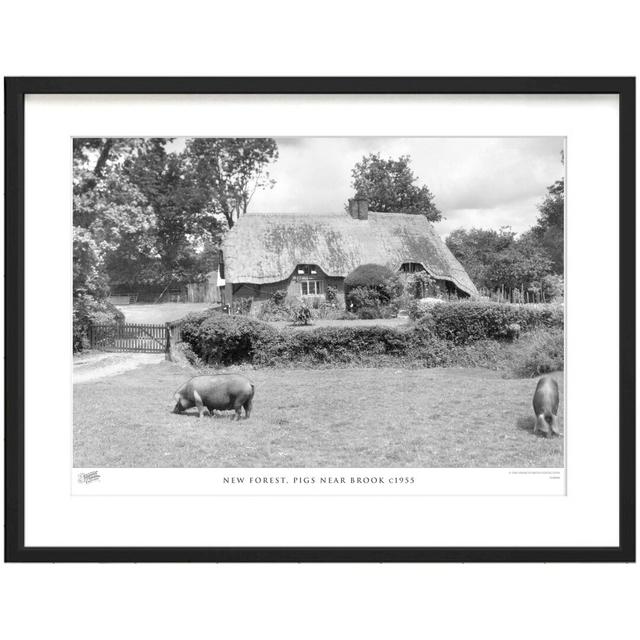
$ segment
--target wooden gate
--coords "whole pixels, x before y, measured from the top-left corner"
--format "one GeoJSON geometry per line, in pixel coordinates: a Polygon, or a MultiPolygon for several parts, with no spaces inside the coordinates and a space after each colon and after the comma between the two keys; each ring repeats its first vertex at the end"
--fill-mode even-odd
{"type": "Polygon", "coordinates": [[[147,324],[119,323],[117,324],[95,324],[90,326],[89,337],[91,348],[113,352],[161,353],[165,353],[168,343],[168,330],[166,326],[161,324],[147,324]]]}

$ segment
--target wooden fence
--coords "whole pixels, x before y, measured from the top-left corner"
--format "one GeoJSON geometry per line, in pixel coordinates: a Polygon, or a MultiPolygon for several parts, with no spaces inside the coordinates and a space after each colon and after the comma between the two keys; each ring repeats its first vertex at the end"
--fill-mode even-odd
{"type": "Polygon", "coordinates": [[[138,295],[134,293],[125,293],[123,294],[116,294],[109,296],[108,301],[115,305],[121,305],[136,304],[138,295]]]}
{"type": "Polygon", "coordinates": [[[204,282],[200,283],[186,284],[187,296],[187,302],[193,303],[202,302],[216,303],[220,301],[220,294],[218,286],[214,285],[209,282],[204,282]]]}
{"type": "Polygon", "coordinates": [[[91,348],[113,352],[162,353],[167,352],[169,340],[169,328],[163,324],[146,324],[118,323],[116,324],[95,324],[90,326],[89,337],[91,348]]]}

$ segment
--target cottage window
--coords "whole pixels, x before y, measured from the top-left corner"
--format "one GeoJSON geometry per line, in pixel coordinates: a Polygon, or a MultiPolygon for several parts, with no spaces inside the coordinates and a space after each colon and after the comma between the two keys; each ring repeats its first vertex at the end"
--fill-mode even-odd
{"type": "Polygon", "coordinates": [[[322,282],[318,280],[305,280],[300,282],[301,291],[301,295],[320,295],[322,291],[322,282]]]}
{"type": "Polygon", "coordinates": [[[403,263],[401,267],[401,271],[405,273],[413,273],[420,272],[424,271],[424,267],[419,263],[403,263]]]}
{"type": "Polygon", "coordinates": [[[306,276],[317,276],[319,272],[319,268],[315,265],[306,264],[302,264],[297,266],[296,271],[297,275],[306,276]]]}

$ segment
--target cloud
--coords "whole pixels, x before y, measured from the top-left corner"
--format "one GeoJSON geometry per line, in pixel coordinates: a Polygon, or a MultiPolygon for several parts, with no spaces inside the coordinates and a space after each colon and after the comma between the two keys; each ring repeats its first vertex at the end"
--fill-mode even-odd
{"type": "Polygon", "coordinates": [[[507,226],[517,233],[525,231],[535,223],[538,214],[537,205],[541,200],[539,196],[531,198],[518,199],[498,206],[487,208],[464,208],[447,211],[445,220],[438,222],[434,226],[438,234],[445,237],[454,230],[460,228],[472,228],[497,229],[507,226]]]}
{"type": "Polygon", "coordinates": [[[287,137],[276,138],[280,157],[268,170],[276,182],[274,189],[257,191],[249,207],[253,211],[316,213],[343,210],[345,202],[354,194],[351,185],[351,170],[366,154],[379,153],[384,157],[411,156],[411,165],[419,183],[429,187],[446,220],[435,226],[443,236],[458,227],[498,228],[507,225],[515,231],[524,231],[535,223],[538,214],[536,206],[545,196],[546,188],[565,174],[560,155],[565,141],[560,137],[470,137],[412,138],[378,137],[287,137]]]}

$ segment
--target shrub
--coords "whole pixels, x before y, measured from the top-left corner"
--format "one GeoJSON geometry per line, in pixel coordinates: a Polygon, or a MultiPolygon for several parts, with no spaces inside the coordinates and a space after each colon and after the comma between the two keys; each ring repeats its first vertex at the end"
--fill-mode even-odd
{"type": "Polygon", "coordinates": [[[303,302],[309,306],[313,309],[319,309],[321,305],[325,303],[325,299],[319,295],[312,296],[305,296],[303,302]]]}
{"type": "Polygon", "coordinates": [[[287,296],[287,289],[283,289],[274,291],[270,297],[270,301],[276,306],[279,306],[283,304],[287,296]]]}
{"type": "Polygon", "coordinates": [[[325,293],[326,300],[327,302],[332,303],[336,303],[337,299],[338,292],[337,288],[330,285],[328,285],[326,289],[326,295],[325,293]]]}
{"type": "Polygon", "coordinates": [[[246,315],[250,313],[253,302],[253,298],[249,297],[250,298],[237,298],[232,300],[231,310],[233,314],[246,315]]]}
{"type": "Polygon", "coordinates": [[[358,319],[375,319],[379,318],[380,313],[376,307],[366,306],[367,307],[362,307],[358,309],[357,314],[358,319]]]}
{"type": "Polygon", "coordinates": [[[417,330],[378,326],[357,326],[353,327],[322,327],[307,331],[287,330],[259,343],[254,351],[254,364],[262,366],[337,366],[344,365],[444,367],[448,366],[506,368],[506,363],[512,355],[504,350],[513,345],[504,345],[494,340],[487,340],[465,345],[454,345],[431,334],[417,330]]]}
{"type": "Polygon", "coordinates": [[[396,317],[397,313],[397,308],[395,305],[387,306],[382,306],[378,305],[374,306],[361,307],[356,313],[357,319],[384,319],[396,317]]]}
{"type": "Polygon", "coordinates": [[[346,277],[344,282],[346,299],[348,309],[353,303],[353,308],[357,310],[361,306],[376,306],[387,305],[395,298],[401,295],[403,287],[398,274],[386,266],[374,264],[366,264],[358,267],[346,277]],[[364,294],[361,290],[368,290],[368,302],[362,303],[360,301],[364,294]],[[356,289],[361,291],[354,295],[356,289]]]}
{"type": "Polygon", "coordinates": [[[311,309],[304,302],[296,306],[291,309],[291,315],[292,319],[295,324],[299,324],[308,325],[312,317],[311,309]]]}
{"type": "Polygon", "coordinates": [[[174,361],[180,362],[184,359],[189,364],[195,367],[199,367],[203,365],[203,362],[200,357],[196,354],[188,343],[184,342],[180,342],[175,347],[172,354],[174,361]]]}
{"type": "Polygon", "coordinates": [[[459,344],[485,339],[505,339],[513,336],[513,325],[519,325],[520,332],[526,332],[538,328],[562,328],[564,323],[563,308],[553,305],[517,305],[486,302],[452,302],[430,305],[418,313],[413,309],[417,324],[428,323],[431,329],[437,337],[459,344]]]}
{"type": "Polygon", "coordinates": [[[551,274],[544,276],[542,282],[542,286],[547,302],[562,302],[564,299],[564,280],[563,276],[551,274]]]}
{"type": "Polygon", "coordinates": [[[312,309],[312,319],[342,319],[345,315],[345,311],[338,307],[337,303],[332,303],[324,302],[319,305],[317,309],[312,309]]]}
{"type": "Polygon", "coordinates": [[[551,329],[537,329],[528,334],[524,339],[520,341],[511,359],[511,366],[515,374],[519,377],[533,377],[564,369],[564,333],[561,329],[553,328],[551,329]]]}
{"type": "Polygon", "coordinates": [[[362,308],[371,307],[378,307],[381,303],[380,296],[376,290],[368,287],[361,286],[351,289],[346,296],[347,307],[356,311],[362,308]]]}
{"type": "Polygon", "coordinates": [[[322,327],[306,331],[283,330],[276,338],[265,341],[261,341],[256,352],[256,364],[270,365],[298,363],[309,364],[350,364],[375,357],[392,356],[404,356],[410,351],[412,332],[399,330],[394,328],[376,326],[368,327],[359,326],[355,327],[322,327]]]}
{"type": "Polygon", "coordinates": [[[243,362],[252,362],[254,355],[254,351],[258,343],[272,339],[277,334],[276,330],[265,323],[243,316],[229,316],[222,314],[202,313],[188,317],[182,326],[181,333],[182,340],[188,344],[196,355],[206,364],[227,365],[243,362]]]}
{"type": "Polygon", "coordinates": [[[73,352],[79,352],[89,348],[88,329],[91,324],[114,324],[118,322],[124,322],[125,317],[123,313],[107,300],[99,300],[88,294],[84,294],[75,296],[73,303],[73,352]]]}
{"type": "Polygon", "coordinates": [[[428,298],[424,299],[413,299],[408,305],[409,317],[413,320],[421,319],[429,314],[429,309],[435,305],[444,303],[444,301],[438,298],[428,298]]]}
{"type": "Polygon", "coordinates": [[[539,326],[525,334],[516,342],[484,338],[459,342],[441,338],[435,317],[428,315],[408,327],[363,326],[320,327],[303,331],[289,328],[280,331],[264,323],[245,316],[230,316],[210,311],[189,315],[182,323],[181,333],[184,344],[184,356],[194,365],[228,365],[248,362],[260,366],[355,366],[485,367],[507,371],[512,375],[528,377],[563,369],[564,361],[563,331],[561,326],[539,326]]]}
{"type": "Polygon", "coordinates": [[[291,314],[290,305],[285,302],[280,303],[276,303],[271,299],[259,304],[254,303],[252,309],[255,313],[256,318],[263,321],[285,321],[290,320],[291,314]]]}

